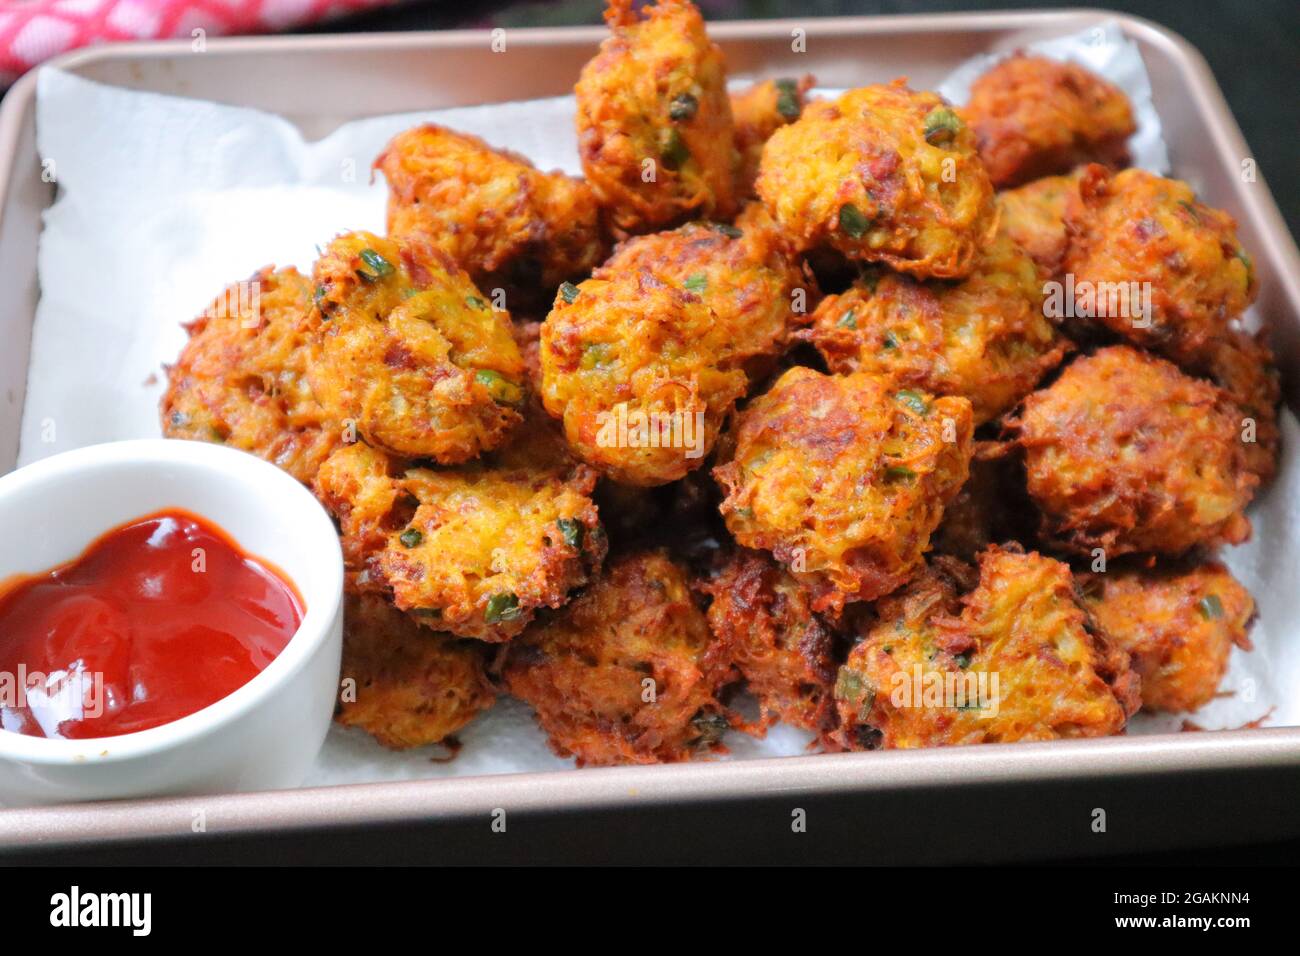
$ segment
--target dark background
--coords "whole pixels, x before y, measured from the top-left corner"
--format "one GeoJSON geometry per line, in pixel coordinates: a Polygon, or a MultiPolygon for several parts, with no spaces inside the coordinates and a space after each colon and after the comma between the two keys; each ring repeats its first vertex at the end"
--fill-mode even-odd
{"type": "MultiPolygon", "coordinates": [[[[1065,3],[1038,0],[723,0],[696,0],[708,20],[892,14],[1084,7],[1105,7],[1148,18],[1182,35],[1204,54],[1294,235],[1300,235],[1300,165],[1297,154],[1295,94],[1300,88],[1300,0],[1123,0],[1065,3]]],[[[314,32],[388,31],[482,27],[558,26],[601,23],[602,0],[412,0],[403,6],[360,15],[326,25],[314,32]]]]}

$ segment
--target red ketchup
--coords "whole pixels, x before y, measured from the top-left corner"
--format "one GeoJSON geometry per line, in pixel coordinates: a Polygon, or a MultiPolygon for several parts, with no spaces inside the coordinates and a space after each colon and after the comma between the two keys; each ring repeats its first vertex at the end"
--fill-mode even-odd
{"type": "Polygon", "coordinates": [[[294,588],[274,570],[243,552],[231,538],[207,520],[183,511],[169,510],[132,521],[101,536],[75,561],[41,574],[20,576],[0,585],[0,727],[8,731],[53,738],[93,738],[123,735],[174,721],[222,699],[255,677],[283,650],[301,623],[304,607],[294,588]]]}

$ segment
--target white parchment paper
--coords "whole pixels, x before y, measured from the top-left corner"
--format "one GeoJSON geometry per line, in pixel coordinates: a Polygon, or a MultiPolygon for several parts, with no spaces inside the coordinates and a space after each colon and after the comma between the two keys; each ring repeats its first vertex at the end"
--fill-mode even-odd
{"type": "MultiPolygon", "coordinates": [[[[541,168],[579,173],[571,98],[375,117],[346,124],[324,139],[307,144],[290,122],[263,112],[104,86],[46,68],[38,78],[38,149],[60,186],[57,200],[46,213],[39,251],[40,300],[35,323],[18,464],[91,443],[159,435],[157,405],[164,383],[162,364],[175,360],[186,338],[179,324],[198,314],[221,288],[269,263],[309,270],[319,247],[339,232],[358,228],[383,232],[386,194],[383,181],[369,182],[369,165],[392,135],[421,121],[439,122],[525,154],[541,168]]],[[[1208,729],[1241,725],[1272,710],[1268,724],[1300,724],[1300,602],[1300,551],[1294,531],[1300,492],[1300,429],[1288,414],[1283,426],[1286,454],[1278,481],[1253,509],[1255,538],[1226,556],[1234,571],[1256,596],[1262,614],[1252,634],[1258,650],[1234,656],[1222,697],[1194,716],[1208,729]]],[[[556,769],[572,763],[552,756],[525,705],[505,699],[460,734],[465,746],[455,761],[440,761],[441,748],[392,754],[358,731],[333,728],[309,784],[556,769]]],[[[1133,143],[1136,164],[1163,173],[1169,167],[1141,56],[1116,30],[1106,28],[1034,47],[1049,55],[1076,59],[1120,85],[1133,100],[1141,128],[1133,143]]],[[[811,736],[782,725],[761,741],[733,733],[728,741],[734,758],[804,753],[811,736]]],[[[958,68],[940,92],[961,103],[972,78],[988,64],[982,60],[958,68]]],[[[1177,728],[1180,718],[1138,719],[1133,732],[1177,728]]]]}

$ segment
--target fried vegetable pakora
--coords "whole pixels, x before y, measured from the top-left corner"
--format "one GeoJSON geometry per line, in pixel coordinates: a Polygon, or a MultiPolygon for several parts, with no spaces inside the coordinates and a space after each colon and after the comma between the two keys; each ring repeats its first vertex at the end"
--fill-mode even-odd
{"type": "Polygon", "coordinates": [[[635,238],[619,247],[612,258],[579,286],[562,286],[541,334],[542,395],[548,412],[562,418],[570,447],[584,460],[618,482],[649,487],[677,480],[703,463],[736,401],[746,392],[751,376],[765,373],[787,346],[796,292],[811,282],[799,270],[757,205],[741,216],[737,227],[693,223],[670,232],[635,238]]]}
{"type": "Polygon", "coordinates": [[[1190,185],[1132,168],[1115,175],[1101,166],[1090,166],[1082,176],[1079,193],[1067,207],[1068,244],[1062,270],[1074,279],[1074,312],[1089,317],[1134,344],[1149,348],[1180,364],[1203,362],[1229,330],[1230,324],[1254,300],[1258,288],[1251,261],[1237,240],[1235,221],[1227,213],[1198,203],[1190,185]]]}
{"type": "Polygon", "coordinates": [[[720,747],[721,736],[730,725],[729,713],[716,697],[730,670],[718,652],[704,614],[694,602],[685,571],[660,551],[641,551],[613,560],[603,576],[561,610],[540,620],[509,646],[501,671],[508,691],[532,706],[556,753],[575,757],[580,766],[681,761],[720,747]]]}
{"type": "Polygon", "coordinates": [[[557,172],[543,173],[518,154],[493,148],[480,139],[429,123],[397,135],[374,162],[389,184],[387,224],[390,237],[399,240],[420,239],[448,253],[482,290],[540,286],[550,292],[561,282],[588,273],[604,257],[606,247],[596,196],[585,182],[557,172]]]}
{"type": "Polygon", "coordinates": [[[621,244],[599,271],[601,278],[644,270],[667,285],[679,287],[698,296],[729,329],[720,361],[729,366],[741,365],[752,380],[768,373],[788,347],[791,328],[799,319],[798,307],[806,310],[816,294],[815,282],[803,271],[762,204],[750,203],[732,226],[707,222],[691,223],[671,231],[638,237],[621,244]]]}
{"type": "Polygon", "coordinates": [[[997,221],[992,185],[976,153],[974,136],[955,111],[937,94],[909,90],[902,81],[848,91],[835,101],[808,103],[799,120],[775,131],[764,148],[756,188],[781,228],[804,250],[829,245],[851,260],[879,262],[921,278],[961,278],[972,271],[978,249],[992,237],[997,221]]]}
{"type": "Polygon", "coordinates": [[[494,704],[496,694],[485,671],[485,646],[429,632],[377,594],[347,594],[341,677],[355,682],[354,693],[345,692],[335,719],[342,725],[360,727],[389,749],[404,749],[444,741],[494,704]]]}
{"type": "Polygon", "coordinates": [[[758,175],[763,148],[769,138],[776,130],[797,120],[802,113],[807,92],[814,84],[814,78],[808,74],[798,80],[787,78],[761,81],[729,96],[734,125],[734,139],[739,156],[738,191],[743,198],[755,199],[754,185],[758,175]]]}
{"type": "Polygon", "coordinates": [[[833,632],[812,612],[809,596],[796,580],[764,553],[740,549],[728,557],[716,574],[701,583],[701,589],[713,598],[706,614],[713,634],[761,707],[761,717],[755,730],[760,733],[778,721],[817,732],[829,730],[834,720],[833,687],[835,676],[833,632]]]}
{"type": "Polygon", "coordinates": [[[1071,197],[1078,195],[1080,170],[1068,175],[1051,176],[1031,181],[1020,187],[999,192],[996,196],[1000,214],[999,233],[1017,244],[1036,262],[1044,279],[1059,275],[1067,244],[1065,216],[1071,197]]]}
{"type": "Polygon", "coordinates": [[[168,386],[160,405],[162,432],[166,437],[222,443],[265,458],[305,484],[311,484],[319,466],[341,441],[341,426],[331,421],[313,395],[307,380],[308,371],[317,358],[316,343],[299,328],[311,305],[311,282],[292,268],[277,271],[267,267],[246,282],[232,285],[197,319],[186,326],[190,337],[176,364],[168,368],[168,386]]]}
{"type": "Polygon", "coordinates": [[[977,587],[961,596],[958,581],[938,565],[926,568],[909,586],[877,603],[878,622],[868,629],[839,672],[835,690],[841,725],[835,736],[846,749],[909,748],[1118,735],[1139,705],[1138,677],[1129,668],[1128,655],[1105,638],[1079,603],[1068,566],[1036,553],[993,547],[980,555],[977,587]]]}
{"type": "Polygon", "coordinates": [[[1248,469],[1259,477],[1261,485],[1269,483],[1276,473],[1280,442],[1278,407],[1281,397],[1280,381],[1272,350],[1267,343],[1267,331],[1251,334],[1238,330],[1232,330],[1214,345],[1201,370],[1238,404],[1248,469]]]}
{"type": "Polygon", "coordinates": [[[1053,385],[1028,397],[1018,424],[1020,444],[1024,447],[1028,490],[1042,512],[1043,532],[1063,549],[1082,554],[1101,547],[1110,557],[1135,552],[1179,554],[1197,545],[1236,544],[1248,539],[1251,525],[1243,513],[1259,481],[1249,470],[1237,411],[1226,394],[1209,383],[1186,376],[1170,363],[1125,346],[1112,346],[1072,363],[1053,385]]]}
{"type": "Polygon", "coordinates": [[[1225,673],[1233,644],[1249,651],[1248,627],[1254,612],[1254,600],[1220,563],[1210,562],[1193,566],[1158,566],[1154,568],[1109,569],[1106,573],[1080,575],[1080,587],[1087,606],[1111,639],[1132,656],[1132,667],[1141,677],[1142,704],[1146,709],[1175,712],[1193,711],[1212,700],[1225,673]]]}
{"type": "Polygon", "coordinates": [[[512,334],[509,316],[495,311],[448,256],[422,242],[403,243],[357,231],[334,239],[313,269],[315,304],[306,322],[320,343],[320,359],[308,369],[312,391],[334,418],[354,422],[358,432],[370,444],[398,456],[432,458],[442,464],[460,464],[500,445],[521,419],[524,367],[512,334]]]}
{"type": "Polygon", "coordinates": [[[504,642],[521,632],[539,608],[561,606],[572,590],[586,583],[602,563],[607,543],[590,495],[596,480],[591,470],[571,462],[545,416],[537,412],[514,443],[482,461],[452,469],[409,466],[361,443],[343,447],[323,465],[316,483],[317,494],[341,524],[345,561],[361,588],[390,595],[394,603],[428,627],[491,642],[504,642]]]}
{"type": "Polygon", "coordinates": [[[962,113],[975,132],[979,153],[995,186],[1015,186],[1039,177],[1065,173],[1081,163],[1096,162],[1120,168],[1128,163],[1127,139],[1137,130],[1131,105],[1121,90],[1082,66],[1041,57],[1016,54],[1000,62],[973,82],[969,102],[962,113]]]}
{"type": "Polygon", "coordinates": [[[834,373],[865,372],[891,379],[900,387],[917,388],[939,395],[967,397],[971,402],[977,426],[999,416],[1017,404],[1064,356],[1069,346],[1043,314],[1040,276],[1033,260],[1007,238],[999,237],[982,253],[972,274],[959,282],[920,281],[898,274],[872,275],[858,281],[845,293],[824,299],[812,317],[810,337],[834,373]]]}
{"type": "Polygon", "coordinates": [[[627,234],[650,231],[693,217],[728,219],[735,213],[735,175],[737,160],[723,54],[708,38],[700,11],[687,0],[663,0],[636,13],[632,0],[611,0],[605,15],[613,33],[582,71],[576,89],[579,149],[585,176],[609,214],[615,228],[627,234]]]}
{"type": "Polygon", "coordinates": [[[972,451],[973,422],[970,404],[965,398],[934,398],[864,373],[830,377],[803,366],[786,371],[768,392],[753,401],[737,418],[734,458],[713,471],[727,496],[720,507],[730,533],[745,547],[771,551],[814,596],[813,609],[837,614],[846,601],[871,600],[900,587],[922,565],[922,556],[947,504],[966,480],[972,451]]]}

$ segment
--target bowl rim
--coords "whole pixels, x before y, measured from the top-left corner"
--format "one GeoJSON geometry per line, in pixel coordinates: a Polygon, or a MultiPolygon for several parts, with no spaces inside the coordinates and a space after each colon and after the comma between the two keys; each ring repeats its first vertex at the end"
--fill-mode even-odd
{"type": "MultiPolygon", "coordinates": [[[[206,442],[170,439],[138,439],[91,445],[49,456],[0,477],[0,509],[11,495],[30,491],[56,475],[72,473],[90,474],[105,468],[127,465],[169,464],[203,468],[257,490],[245,499],[292,526],[295,534],[311,536],[309,554],[324,567],[317,585],[309,590],[270,556],[249,555],[266,560],[293,583],[305,607],[303,619],[284,649],[260,673],[225,697],[193,713],[158,726],[118,736],[56,740],[0,730],[0,760],[46,766],[92,766],[119,763],[170,750],[216,732],[261,705],[301,672],[329,636],[341,610],[344,576],[341,546],[332,518],[307,488],[273,464],[246,452],[206,442]]],[[[198,509],[188,509],[224,529],[223,523],[198,509]]],[[[88,532],[83,548],[108,529],[88,532]]],[[[154,511],[180,506],[162,500],[154,511]]]]}

